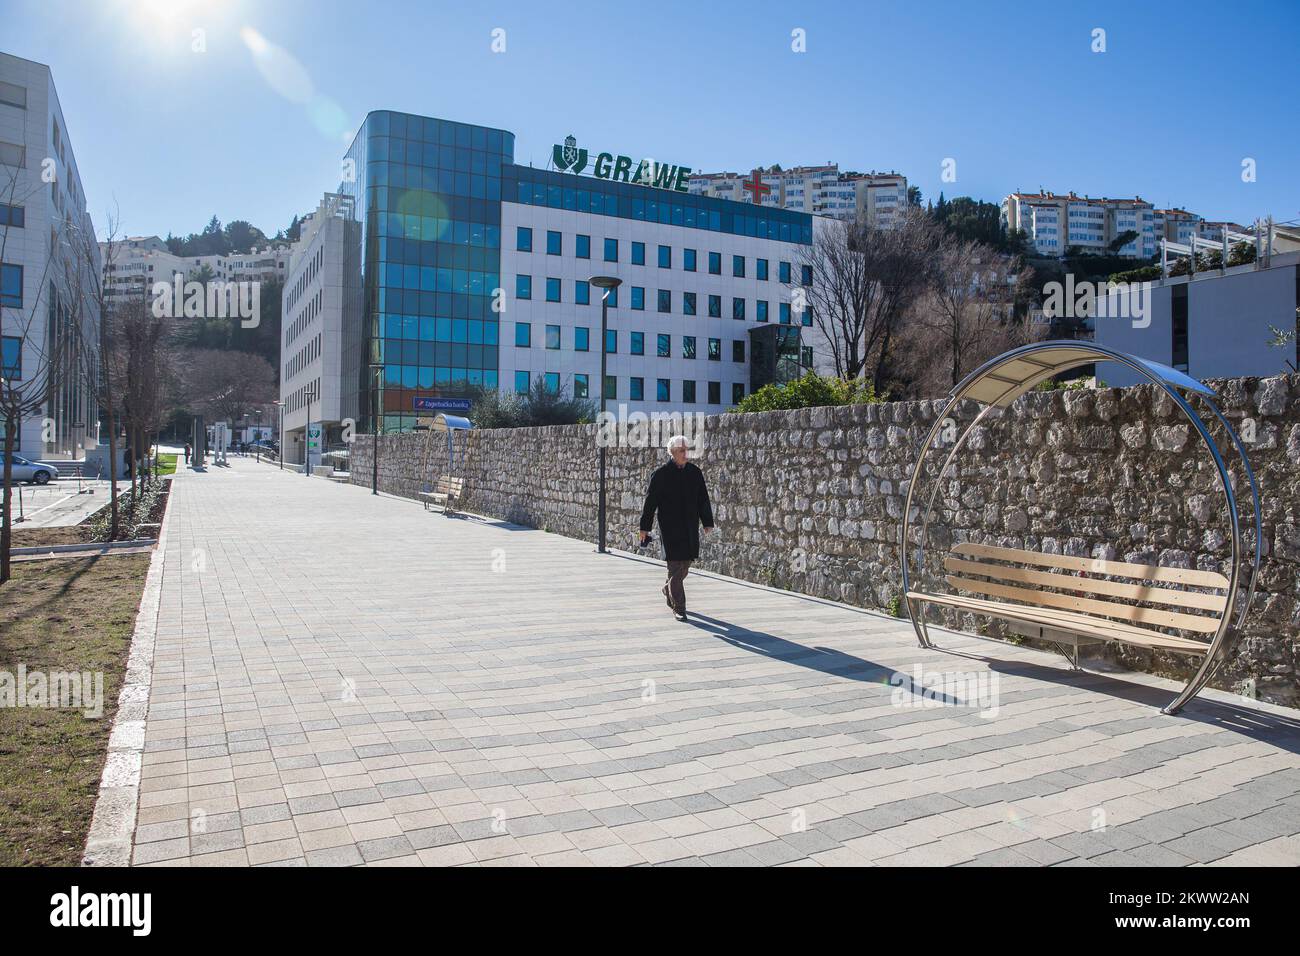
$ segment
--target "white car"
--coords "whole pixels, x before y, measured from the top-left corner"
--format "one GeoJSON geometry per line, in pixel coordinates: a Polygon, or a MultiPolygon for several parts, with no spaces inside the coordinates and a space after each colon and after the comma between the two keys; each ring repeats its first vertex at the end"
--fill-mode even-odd
{"type": "Polygon", "coordinates": [[[12,455],[12,480],[29,482],[41,485],[59,477],[57,469],[50,465],[36,463],[16,455],[12,455]]]}

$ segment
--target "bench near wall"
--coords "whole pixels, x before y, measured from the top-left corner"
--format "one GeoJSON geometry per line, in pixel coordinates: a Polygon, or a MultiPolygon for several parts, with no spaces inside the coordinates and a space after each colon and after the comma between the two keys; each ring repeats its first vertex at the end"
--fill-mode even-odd
{"type": "MultiPolygon", "coordinates": [[[[1228,550],[1213,470],[1172,401],[1146,387],[1029,393],[1000,420],[976,431],[940,495],[943,512],[934,524],[928,573],[942,575],[942,557],[954,542],[965,541],[1148,564],[1221,571],[1228,550]]],[[[703,550],[700,566],[729,575],[868,607],[901,608],[898,538],[907,475],[919,441],[944,403],[928,401],[707,417],[703,451],[694,457],[705,471],[722,535],[703,550]]],[[[1264,554],[1259,589],[1244,638],[1212,684],[1274,702],[1300,707],[1300,376],[1214,381],[1225,414],[1248,441],[1263,500],[1264,554]]],[[[475,431],[456,435],[459,474],[466,479],[460,508],[594,542],[596,519],[595,425],[475,431]]],[[[630,548],[650,470],[667,456],[661,448],[617,448],[608,453],[609,546],[630,548]]],[[[383,491],[415,498],[431,478],[420,478],[424,436],[416,433],[381,438],[380,481],[383,491]]],[[[1187,679],[1186,658],[1110,644],[1104,652],[1127,667],[1187,679]]],[[[996,636],[1004,632],[997,621],[936,607],[929,619],[996,636]]],[[[371,439],[358,435],[353,451],[353,483],[370,485],[371,439]]]]}

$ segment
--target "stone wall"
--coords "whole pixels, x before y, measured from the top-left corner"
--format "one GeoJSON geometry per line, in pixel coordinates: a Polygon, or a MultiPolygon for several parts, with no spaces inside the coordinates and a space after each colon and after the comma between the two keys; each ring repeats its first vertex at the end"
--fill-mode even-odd
{"type": "MultiPolygon", "coordinates": [[[[946,546],[963,539],[1060,553],[1226,572],[1227,528],[1215,468],[1176,405],[1154,387],[1033,392],[975,430],[941,486],[927,571],[934,582],[946,546]]],[[[720,532],[702,551],[700,566],[748,580],[902,614],[898,540],[907,479],[916,449],[944,403],[924,401],[707,417],[701,450],[692,456],[705,471],[720,532]]],[[[1260,584],[1246,632],[1214,682],[1219,687],[1250,693],[1277,703],[1300,704],[1296,666],[1300,619],[1300,376],[1215,382],[1224,412],[1248,441],[1263,500],[1264,556],[1260,584]]],[[[457,436],[455,473],[465,478],[463,509],[594,542],[597,510],[596,425],[474,431],[457,436]]],[[[666,455],[661,447],[618,447],[608,450],[609,547],[631,549],[649,473],[666,455]]],[[[434,436],[430,476],[422,476],[427,436],[417,433],[381,439],[381,488],[412,497],[448,466],[445,436],[434,436]]],[[[1189,674],[1188,660],[1111,644],[1106,652],[1127,666],[1180,678],[1189,674]]],[[[933,610],[937,621],[1000,636],[997,622],[933,610]]],[[[353,481],[370,484],[370,440],[359,435],[353,452],[353,481]]],[[[964,423],[978,410],[970,404],[955,416],[964,423]]]]}

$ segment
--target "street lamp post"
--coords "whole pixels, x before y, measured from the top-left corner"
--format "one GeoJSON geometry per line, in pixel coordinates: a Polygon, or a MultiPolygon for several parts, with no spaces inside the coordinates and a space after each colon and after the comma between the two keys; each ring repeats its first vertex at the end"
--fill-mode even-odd
{"type": "Polygon", "coordinates": [[[308,386],[306,393],[307,414],[304,435],[304,476],[311,477],[310,449],[310,426],[312,401],[314,397],[314,392],[311,386],[308,386]]]}
{"type": "Polygon", "coordinates": [[[380,450],[380,422],[382,417],[379,413],[378,403],[379,387],[380,378],[385,368],[385,363],[379,362],[371,362],[370,367],[375,373],[374,398],[372,405],[372,433],[373,437],[372,448],[372,495],[377,495],[378,465],[380,450]]]}
{"type": "Polygon", "coordinates": [[[277,456],[279,460],[279,469],[283,471],[283,454],[284,450],[283,443],[283,423],[284,405],[283,401],[274,401],[273,404],[279,409],[279,438],[280,446],[277,456]]]}
{"type": "MultiPolygon", "coordinates": [[[[598,384],[600,399],[601,422],[603,426],[606,405],[607,333],[608,299],[621,283],[621,278],[606,276],[593,276],[590,280],[590,284],[603,290],[601,302],[600,375],[598,384]]],[[[598,553],[606,553],[606,446],[599,438],[600,432],[598,428],[598,527],[597,531],[598,543],[598,553]]]]}

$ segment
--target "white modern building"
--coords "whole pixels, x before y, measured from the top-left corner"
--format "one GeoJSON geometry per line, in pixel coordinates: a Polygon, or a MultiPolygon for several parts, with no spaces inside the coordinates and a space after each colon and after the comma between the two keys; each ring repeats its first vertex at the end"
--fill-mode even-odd
{"type": "Polygon", "coordinates": [[[0,374],[17,389],[43,388],[50,346],[69,342],[63,374],[42,410],[21,423],[17,452],[28,458],[77,459],[98,445],[99,413],[96,397],[98,339],[100,318],[93,296],[94,279],[100,268],[97,245],[70,138],[49,67],[0,52],[0,374]]]}
{"type": "Polygon", "coordinates": [[[908,185],[906,177],[896,173],[870,173],[842,172],[836,163],[817,166],[802,166],[783,169],[775,166],[745,174],[729,172],[693,174],[688,181],[689,193],[846,220],[857,217],[887,229],[907,203],[908,185]]]}
{"type": "Polygon", "coordinates": [[[179,256],[170,252],[163,240],[156,236],[136,236],[114,242],[111,251],[106,243],[101,243],[106,297],[112,300],[148,294],[155,282],[171,283],[177,275],[183,278],[207,270],[214,280],[225,282],[284,280],[292,251],[288,244],[270,245],[247,252],[224,255],[179,256]]]}
{"type": "Polygon", "coordinates": [[[325,442],[336,440],[346,417],[355,420],[359,413],[357,389],[360,382],[361,328],[356,322],[345,328],[346,278],[359,231],[350,197],[327,192],[316,210],[302,221],[300,237],[291,250],[282,300],[280,395],[283,416],[282,447],[284,460],[300,464],[304,458],[307,423],[321,424],[325,442]],[[345,340],[350,331],[353,341],[345,340]]]}
{"type": "MultiPolygon", "coordinates": [[[[1267,253],[1254,263],[1145,283],[1123,294],[1113,293],[1094,320],[1096,342],[1183,370],[1196,379],[1242,376],[1269,376],[1294,372],[1300,364],[1300,355],[1295,338],[1280,347],[1271,343],[1276,337],[1274,330],[1295,330],[1300,307],[1300,251],[1267,253]]],[[[1108,385],[1137,385],[1137,378],[1120,367],[1106,367],[1099,372],[1108,385]]]]}

